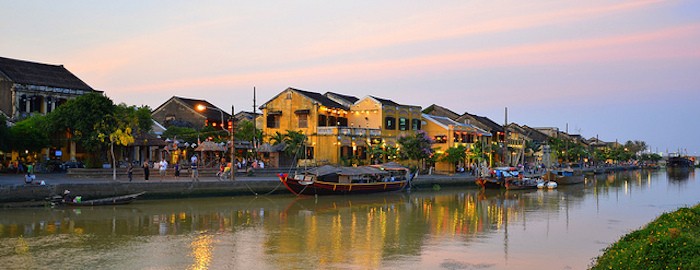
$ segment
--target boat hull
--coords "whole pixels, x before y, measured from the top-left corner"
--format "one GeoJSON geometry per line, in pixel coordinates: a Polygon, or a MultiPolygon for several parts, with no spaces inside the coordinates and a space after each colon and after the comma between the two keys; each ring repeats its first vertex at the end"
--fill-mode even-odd
{"type": "Polygon", "coordinates": [[[348,184],[331,182],[317,181],[304,182],[303,180],[294,179],[287,174],[281,174],[277,176],[289,191],[297,195],[339,195],[364,194],[399,191],[406,187],[409,181],[382,182],[370,183],[352,183],[348,184]]]}
{"type": "Polygon", "coordinates": [[[114,205],[119,205],[128,204],[132,202],[145,193],[144,191],[140,193],[132,194],[114,197],[82,201],[80,202],[66,201],[62,201],[58,204],[69,206],[91,206],[114,205]]]}
{"type": "Polygon", "coordinates": [[[500,189],[504,187],[504,181],[493,178],[478,178],[474,181],[479,187],[487,189],[500,189]]]}

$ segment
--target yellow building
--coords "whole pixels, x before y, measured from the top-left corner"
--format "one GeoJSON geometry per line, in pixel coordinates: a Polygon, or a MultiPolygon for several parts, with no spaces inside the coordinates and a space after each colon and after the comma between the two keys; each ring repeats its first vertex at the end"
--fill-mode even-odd
{"type": "Polygon", "coordinates": [[[355,97],[333,93],[321,94],[292,88],[288,88],[260,107],[264,118],[263,134],[268,138],[278,132],[285,135],[289,130],[301,132],[307,136],[305,156],[299,158],[304,162],[315,165],[326,164],[366,164],[370,163],[369,149],[373,146],[395,146],[398,136],[409,134],[421,129],[421,108],[417,106],[401,105],[390,100],[369,96],[359,100],[355,97]]]}
{"type": "MultiPolygon", "coordinates": [[[[462,123],[457,122],[447,117],[424,114],[422,116],[425,124],[423,128],[427,135],[435,141],[433,147],[437,149],[435,153],[440,154],[444,153],[447,149],[464,145],[469,153],[478,144],[489,145],[492,134],[470,124],[462,123]]],[[[451,164],[447,162],[439,161],[435,163],[435,171],[439,173],[454,173],[456,168],[455,164],[451,164]]],[[[464,166],[470,164],[471,160],[467,159],[460,165],[464,166]]]]}

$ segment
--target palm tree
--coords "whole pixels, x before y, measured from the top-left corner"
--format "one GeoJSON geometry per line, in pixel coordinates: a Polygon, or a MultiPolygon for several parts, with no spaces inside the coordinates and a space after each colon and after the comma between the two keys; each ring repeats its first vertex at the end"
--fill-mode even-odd
{"type": "Polygon", "coordinates": [[[285,138],[285,135],[284,135],[278,131],[276,131],[275,134],[268,136],[270,137],[269,140],[273,146],[281,143],[284,142],[285,138]]]}
{"type": "Polygon", "coordinates": [[[295,163],[297,158],[298,159],[304,148],[307,137],[303,133],[298,131],[288,130],[284,137],[283,141],[286,145],[284,151],[289,155],[295,157],[295,163]]]}

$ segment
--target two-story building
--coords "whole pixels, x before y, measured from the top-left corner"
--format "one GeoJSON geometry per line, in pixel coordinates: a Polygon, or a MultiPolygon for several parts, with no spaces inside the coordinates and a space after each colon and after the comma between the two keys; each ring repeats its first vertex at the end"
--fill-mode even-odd
{"type": "Polygon", "coordinates": [[[368,151],[373,146],[396,146],[398,137],[421,129],[420,106],[402,105],[387,99],[370,96],[359,99],[355,97],[330,92],[323,94],[291,88],[287,88],[260,107],[263,112],[264,125],[263,134],[268,137],[273,135],[277,132],[284,134],[291,130],[301,132],[307,136],[306,149],[303,159],[307,162],[318,164],[360,163],[365,164],[370,163],[368,151]]]}
{"type": "Polygon", "coordinates": [[[87,93],[96,92],[102,93],[94,89],[81,80],[62,65],[53,65],[26,61],[0,57],[0,112],[6,115],[11,122],[19,121],[34,113],[46,114],[67,101],[87,93]]]}
{"type": "MultiPolygon", "coordinates": [[[[481,147],[489,143],[491,135],[490,133],[471,124],[460,123],[453,120],[448,117],[427,114],[423,114],[422,117],[424,124],[422,128],[434,141],[433,147],[437,149],[436,152],[440,154],[453,147],[464,146],[467,152],[467,159],[463,160],[460,165],[467,167],[471,163],[477,161],[469,159],[469,153],[473,151],[477,145],[481,147]]],[[[436,172],[441,173],[454,173],[456,169],[454,165],[443,161],[437,161],[435,165],[436,172]]]]}
{"type": "MultiPolygon", "coordinates": [[[[45,114],[52,111],[69,100],[85,94],[94,92],[103,93],[94,89],[81,80],[62,65],[54,65],[0,57],[0,113],[7,117],[10,122],[16,122],[24,119],[33,114],[45,114]]],[[[46,159],[75,160],[79,150],[74,142],[66,141],[66,145],[53,149],[45,149],[41,154],[46,159]]],[[[15,152],[9,157],[2,157],[14,160],[27,153],[19,153],[15,152]]]]}

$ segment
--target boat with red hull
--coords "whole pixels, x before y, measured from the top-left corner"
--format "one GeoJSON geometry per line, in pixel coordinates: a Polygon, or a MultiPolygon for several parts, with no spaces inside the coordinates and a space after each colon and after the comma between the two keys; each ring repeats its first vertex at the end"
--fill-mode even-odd
{"type": "Polygon", "coordinates": [[[324,166],[309,170],[301,174],[292,175],[284,173],[278,175],[280,180],[288,190],[297,195],[335,195],[364,194],[386,192],[398,191],[402,190],[408,186],[411,180],[411,176],[408,169],[395,165],[371,165],[373,166],[351,167],[344,167],[324,166]]]}

